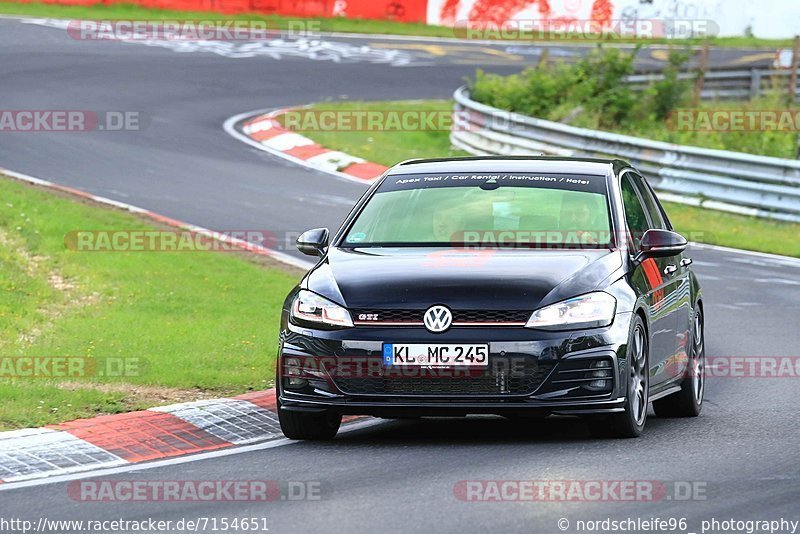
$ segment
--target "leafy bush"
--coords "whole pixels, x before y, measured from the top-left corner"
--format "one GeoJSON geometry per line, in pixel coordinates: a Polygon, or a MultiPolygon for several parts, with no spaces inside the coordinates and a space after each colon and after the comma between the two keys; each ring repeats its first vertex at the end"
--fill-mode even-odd
{"type": "Polygon", "coordinates": [[[656,119],[666,120],[670,114],[687,101],[690,85],[688,81],[679,79],[679,75],[690,57],[689,52],[672,52],[668,57],[668,61],[663,71],[664,79],[654,82],[646,92],[646,108],[651,109],[656,119]]]}
{"type": "Polygon", "coordinates": [[[605,51],[599,48],[593,53],[573,64],[568,65],[561,62],[538,68],[528,68],[518,74],[503,76],[478,71],[474,82],[470,83],[470,90],[474,99],[492,106],[529,115],[560,120],[569,115],[577,106],[581,106],[588,114],[596,117],[599,125],[603,127],[612,127],[627,119],[638,97],[623,81],[625,77],[633,73],[635,53],[631,54],[615,49],[605,51]]]}
{"type": "MultiPolygon", "coordinates": [[[[795,158],[797,149],[797,133],[788,131],[711,131],[677,131],[667,126],[671,114],[680,108],[691,108],[692,80],[680,80],[680,73],[685,71],[691,51],[671,50],[663,72],[664,78],[652,84],[643,91],[633,91],[624,79],[634,72],[634,60],[638,49],[632,53],[614,49],[606,50],[599,46],[594,52],[572,64],[558,63],[527,69],[518,74],[503,76],[478,71],[475,80],[469,83],[472,98],[487,105],[549,120],[559,121],[577,126],[603,130],[677,143],[787,158],[795,158]]],[[[772,110],[786,109],[786,104],[778,97],[768,97],[749,102],[705,102],[697,106],[701,109],[772,110]]]]}

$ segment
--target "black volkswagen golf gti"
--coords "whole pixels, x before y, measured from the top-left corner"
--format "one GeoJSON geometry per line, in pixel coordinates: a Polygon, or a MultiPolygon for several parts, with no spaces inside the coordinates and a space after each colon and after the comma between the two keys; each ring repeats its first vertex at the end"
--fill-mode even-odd
{"type": "Polygon", "coordinates": [[[285,436],[296,439],[333,439],[344,415],[368,415],[390,418],[495,414],[530,422],[552,414],[584,416],[597,434],[634,438],[642,433],[650,402],[658,416],[698,416],[704,393],[703,303],[699,286],[685,251],[688,242],[674,231],[655,194],[639,172],[620,160],[529,157],[412,160],[394,166],[365,193],[332,238],[327,229],[309,230],[298,239],[299,250],[321,258],[286,299],[283,310],[277,378],[279,420],[285,436]]]}

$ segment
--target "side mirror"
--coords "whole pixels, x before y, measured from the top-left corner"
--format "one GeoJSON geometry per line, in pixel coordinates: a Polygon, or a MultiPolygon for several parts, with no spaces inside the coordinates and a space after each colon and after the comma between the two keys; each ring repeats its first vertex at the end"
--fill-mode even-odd
{"type": "Polygon", "coordinates": [[[324,255],[325,249],[328,246],[329,232],[327,228],[319,228],[315,229],[309,230],[299,236],[296,241],[296,245],[299,251],[307,255],[316,256],[320,256],[324,255]]]}
{"type": "Polygon", "coordinates": [[[645,232],[641,241],[636,259],[668,257],[678,255],[686,249],[688,243],[686,239],[678,233],[667,230],[657,229],[650,229],[645,232]]]}

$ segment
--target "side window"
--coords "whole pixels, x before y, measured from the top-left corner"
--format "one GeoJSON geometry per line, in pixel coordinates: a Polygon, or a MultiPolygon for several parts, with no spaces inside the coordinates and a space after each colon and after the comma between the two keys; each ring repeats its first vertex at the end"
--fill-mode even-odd
{"type": "Polygon", "coordinates": [[[632,235],[634,249],[638,249],[642,236],[650,227],[645,212],[635,188],[631,181],[631,173],[626,173],[621,180],[621,190],[623,199],[625,215],[629,230],[632,235]]]}
{"type": "Polygon", "coordinates": [[[652,228],[661,229],[668,229],[657,202],[652,192],[641,176],[630,173],[629,175],[640,193],[644,203],[645,208],[650,217],[652,228]]]}

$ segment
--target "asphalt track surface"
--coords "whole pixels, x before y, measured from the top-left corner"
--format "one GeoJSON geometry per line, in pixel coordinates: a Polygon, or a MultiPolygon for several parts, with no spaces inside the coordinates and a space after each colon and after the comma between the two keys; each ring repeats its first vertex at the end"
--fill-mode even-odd
{"type": "MultiPolygon", "coordinates": [[[[497,418],[443,419],[381,422],[345,433],[331,443],[293,443],[209,459],[109,475],[112,480],[267,479],[282,481],[321,481],[322,499],[311,501],[176,503],[172,502],[88,503],[70,500],[66,481],[0,492],[0,517],[36,519],[147,519],[265,517],[271,532],[560,532],[556,521],[567,518],[573,533],[577,520],[688,517],[688,532],[699,532],[701,519],[799,519],[800,471],[797,460],[800,378],[780,378],[716,378],[709,380],[703,416],[691,420],[649,419],[645,435],[637,440],[595,440],[581,422],[564,417],[522,424],[497,418]],[[644,502],[462,502],[453,493],[458,481],[506,479],[684,481],[703,488],[703,499],[644,502]]],[[[462,61],[474,51],[434,57],[420,52],[405,66],[361,48],[339,47],[339,60],[267,55],[237,58],[211,51],[184,51],[132,43],[74,41],[57,28],[0,19],[0,101],[3,109],[76,109],[140,111],[150,117],[146,128],[139,132],[3,133],[0,139],[0,167],[75,187],[213,229],[261,229],[289,233],[316,226],[336,227],[364,186],[294,166],[233,139],[221,129],[226,118],[245,111],[344,98],[372,99],[445,98],[478,66],[497,72],[517,71],[521,63],[462,61]]],[[[798,356],[799,341],[797,304],[800,299],[800,263],[697,247],[691,254],[705,290],[708,356],[798,356]]],[[[718,57],[720,64],[749,57],[753,51],[734,51],[718,57]]]]}

